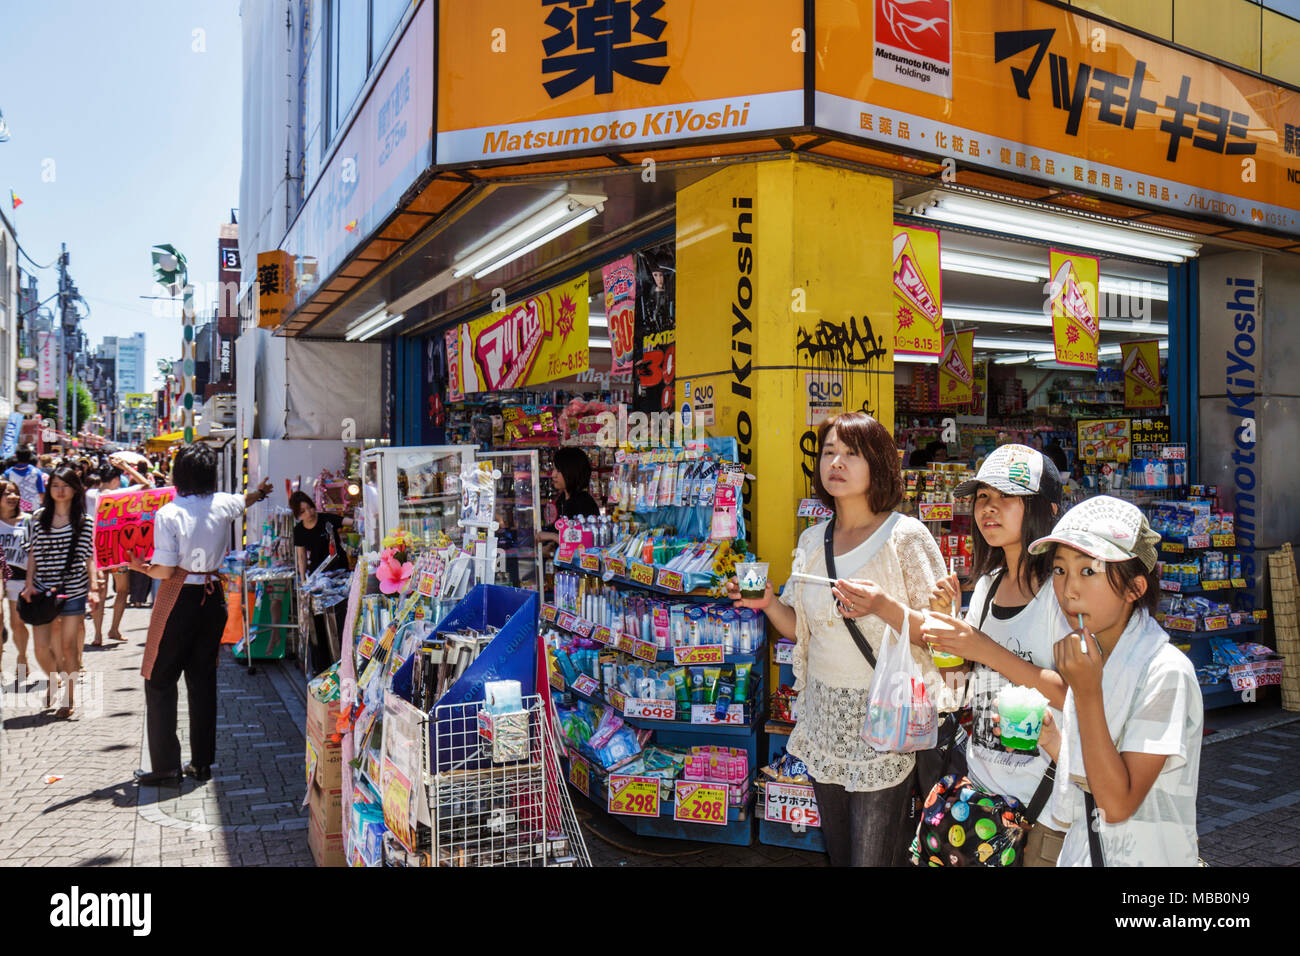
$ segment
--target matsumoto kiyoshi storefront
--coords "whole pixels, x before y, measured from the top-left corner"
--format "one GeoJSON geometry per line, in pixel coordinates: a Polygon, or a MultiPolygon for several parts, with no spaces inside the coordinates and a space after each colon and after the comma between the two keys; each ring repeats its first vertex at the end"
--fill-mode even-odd
{"type": "Polygon", "coordinates": [[[682,387],[713,388],[706,429],[735,436],[764,478],[745,490],[761,550],[780,564],[799,526],[791,504],[808,495],[807,432],[825,410],[866,407],[914,444],[948,417],[961,429],[1033,424],[1031,391],[1055,388],[1042,372],[1075,370],[1052,404],[1082,407],[1094,365],[1103,366],[1095,397],[1122,392],[1121,360],[1147,376],[1139,405],[1091,408],[1099,421],[1162,412],[1147,436],[1187,445],[1187,482],[1217,485],[1224,507],[1243,493],[1259,549],[1276,546],[1300,527],[1268,443],[1300,437],[1289,398],[1267,401],[1293,348],[1281,317],[1294,300],[1296,130],[1300,117],[1294,91],[1044,2],[929,2],[923,28],[886,0],[757,0],[737,19],[725,3],[613,4],[609,35],[592,5],[533,5],[494,0],[473,4],[415,5],[396,53],[416,63],[420,45],[438,45],[438,76],[409,90],[413,103],[435,114],[425,152],[433,162],[385,219],[379,201],[335,215],[348,255],[315,257],[319,274],[303,276],[283,332],[338,338],[381,313],[404,316],[381,331],[392,342],[391,435],[404,444],[436,439],[428,392],[445,389],[444,332],[514,302],[586,275],[594,302],[588,377],[598,381],[614,362],[599,323],[602,267],[643,249],[673,246],[676,307],[673,410],[699,402],[682,387]],[[962,408],[916,399],[954,367],[973,400],[962,408]],[[1067,295],[1083,323],[1044,317],[1045,282],[1072,276],[1067,295]],[[467,272],[458,266],[504,239],[503,253],[467,272]],[[996,386],[1017,370],[1026,401],[996,386]],[[1075,292],[1095,276],[1098,292],[1085,302],[1075,292]],[[935,364],[947,342],[956,354],[941,368],[935,364]],[[481,33],[494,43],[460,42],[481,33]]]}
{"type": "MultiPolygon", "coordinates": [[[[954,475],[1005,437],[1060,448],[1077,497],[1108,490],[1154,506],[1198,492],[1202,505],[1167,517],[1166,579],[1181,592],[1240,591],[1234,613],[1259,603],[1263,553],[1300,533],[1283,452],[1300,444],[1293,384],[1300,323],[1285,321],[1299,296],[1297,91],[1040,0],[814,0],[750,0],[743,10],[709,0],[556,4],[485,0],[433,6],[414,4],[402,42],[436,43],[438,70],[427,96],[429,163],[394,202],[336,214],[346,250],[300,282],[281,330],[293,336],[386,340],[392,381],[381,384],[395,445],[449,441],[447,405],[507,387],[603,396],[688,419],[708,436],[732,437],[750,475],[742,494],[749,543],[784,581],[815,464],[815,427],[828,413],[864,408],[892,429],[917,483],[910,503],[961,565],[961,514],[942,498],[954,475]],[[625,328],[619,303],[635,273],[638,320],[625,328]],[[671,288],[671,308],[642,307],[653,281],[671,288]],[[1217,533],[1219,548],[1188,543],[1217,533]]],[[[299,238],[292,255],[311,260],[315,240],[299,238]]],[[[1206,609],[1189,612],[1199,633],[1206,609]]]]}

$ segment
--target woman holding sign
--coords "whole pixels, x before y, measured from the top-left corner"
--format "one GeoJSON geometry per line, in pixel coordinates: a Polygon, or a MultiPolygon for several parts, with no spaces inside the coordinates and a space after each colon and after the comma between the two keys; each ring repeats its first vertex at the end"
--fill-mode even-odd
{"type": "Polygon", "coordinates": [[[84,639],[84,615],[88,602],[92,610],[98,599],[98,574],[93,557],[93,518],[87,516],[84,490],[75,469],[64,465],[56,469],[45,490],[42,508],[33,515],[29,527],[27,572],[21,600],[30,604],[41,594],[58,600],[53,620],[34,624],[34,642],[38,662],[48,675],[47,706],[53,706],[56,682],[66,680],[67,703],[56,712],[56,717],[69,718],[75,715],[74,673],[79,672],[81,651],[84,639]]]}
{"type": "Polygon", "coordinates": [[[201,781],[209,780],[216,750],[217,674],[218,650],[227,619],[225,593],[218,572],[231,541],[231,525],[244,514],[247,505],[268,498],[272,486],[269,478],[243,497],[217,492],[217,453],[204,443],[184,445],[176,455],[172,475],[177,497],[154,515],[152,563],[145,565],[137,552],[130,555],[131,568],[162,582],[153,608],[141,673],[145,680],[146,716],[151,768],[134,772],[138,784],[179,783],[184,772],[201,781]],[[182,768],[180,744],[176,733],[177,683],[183,672],[187,680],[192,760],[182,768]]]}

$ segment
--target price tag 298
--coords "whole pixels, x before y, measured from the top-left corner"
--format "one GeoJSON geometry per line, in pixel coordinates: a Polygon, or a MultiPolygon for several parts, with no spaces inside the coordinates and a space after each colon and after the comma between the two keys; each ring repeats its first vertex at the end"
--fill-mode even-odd
{"type": "Polygon", "coordinates": [[[612,814],[646,817],[658,817],[660,812],[658,780],[654,778],[622,775],[612,775],[608,778],[607,793],[607,810],[612,814]]]}
{"type": "Polygon", "coordinates": [[[674,821],[725,826],[727,822],[727,796],[726,787],[680,780],[675,783],[674,821]]]}

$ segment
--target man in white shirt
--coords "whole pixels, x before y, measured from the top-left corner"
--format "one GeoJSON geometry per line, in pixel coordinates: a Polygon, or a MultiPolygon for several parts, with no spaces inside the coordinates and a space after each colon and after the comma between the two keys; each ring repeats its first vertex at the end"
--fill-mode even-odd
{"type": "Polygon", "coordinates": [[[145,679],[146,715],[152,771],[138,770],[134,773],[139,784],[179,783],[185,773],[201,781],[209,780],[216,747],[216,678],[218,653],[227,618],[224,590],[216,574],[229,547],[232,525],[249,504],[268,498],[273,484],[267,479],[244,497],[216,492],[217,459],[212,447],[199,443],[185,446],[176,454],[172,475],[177,497],[156,512],[153,527],[153,555],[149,565],[133,554],[130,567],[163,582],[155,600],[141,673],[145,679]],[[182,768],[180,746],[176,730],[177,680],[185,673],[190,711],[191,762],[182,768]]]}

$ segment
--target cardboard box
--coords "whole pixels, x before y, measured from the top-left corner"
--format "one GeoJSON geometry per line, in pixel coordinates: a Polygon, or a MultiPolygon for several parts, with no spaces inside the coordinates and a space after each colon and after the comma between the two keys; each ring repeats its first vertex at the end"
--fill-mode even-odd
{"type": "Polygon", "coordinates": [[[316,782],[312,783],[308,797],[309,812],[326,834],[338,834],[343,831],[342,814],[342,789],[324,789],[316,782]]]}
{"type": "Polygon", "coordinates": [[[318,783],[322,788],[332,790],[342,788],[342,750],[340,746],[321,745],[317,742],[309,740],[307,745],[314,749],[316,754],[316,764],[312,782],[318,783]]]}
{"type": "Polygon", "coordinates": [[[309,822],[308,833],[309,846],[316,865],[322,867],[342,867],[346,865],[342,833],[326,834],[313,814],[309,822]]]}
{"type": "Polygon", "coordinates": [[[307,710],[306,733],[307,737],[323,744],[328,743],[327,738],[331,735],[337,733],[337,721],[340,710],[340,702],[336,700],[327,704],[320,702],[312,693],[307,694],[307,710]]]}

